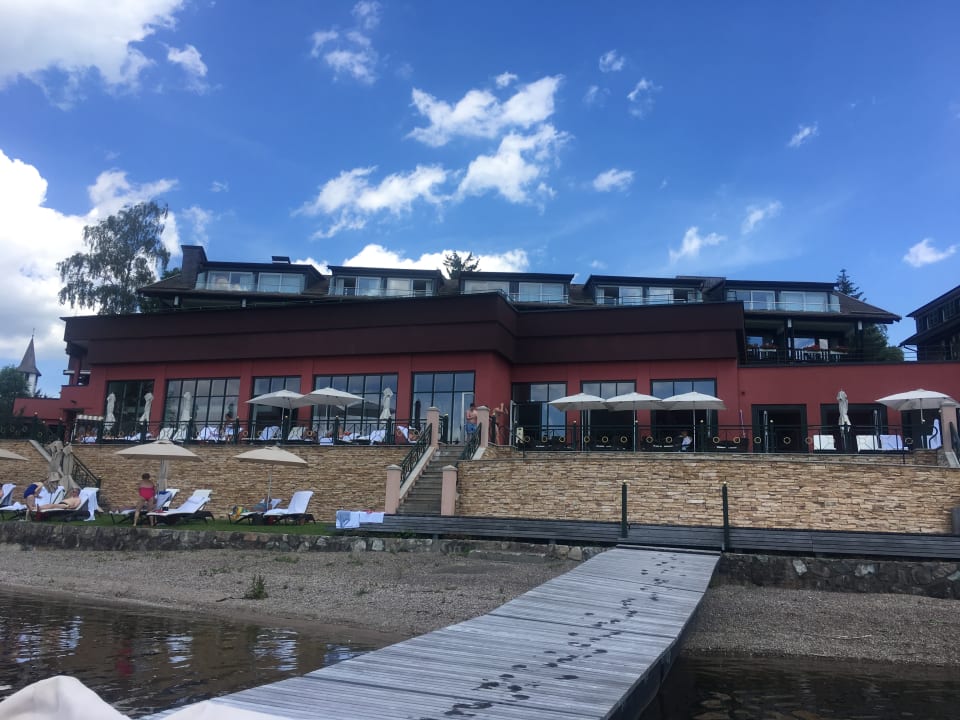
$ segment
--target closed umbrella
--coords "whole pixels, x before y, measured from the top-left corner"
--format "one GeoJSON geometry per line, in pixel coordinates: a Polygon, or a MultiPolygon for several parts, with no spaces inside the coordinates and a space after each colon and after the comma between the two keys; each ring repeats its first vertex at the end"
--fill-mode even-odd
{"type": "Polygon", "coordinates": [[[167,439],[161,439],[156,441],[126,448],[115,453],[130,459],[160,459],[160,470],[157,485],[159,492],[166,490],[168,471],[168,464],[170,460],[182,460],[198,462],[202,459],[190,450],[167,439]]]}
{"type": "Polygon", "coordinates": [[[841,389],[838,393],[837,396],[839,415],[839,419],[838,424],[841,426],[850,426],[851,422],[848,414],[849,406],[848,398],[844,390],[841,389]]]}
{"type": "MultiPolygon", "coordinates": [[[[696,410],[721,410],[726,409],[724,402],[719,398],[714,396],[694,391],[679,394],[665,398],[662,401],[664,410],[683,410],[688,409],[692,411],[693,423],[694,430],[696,426],[696,410]]],[[[694,432],[694,449],[696,449],[696,432],[694,432]]]]}
{"type": "Polygon", "coordinates": [[[248,451],[235,456],[235,458],[243,462],[248,462],[268,464],[268,484],[266,502],[269,510],[272,488],[272,465],[307,465],[307,461],[295,454],[282,449],[278,446],[267,446],[248,451]]]}

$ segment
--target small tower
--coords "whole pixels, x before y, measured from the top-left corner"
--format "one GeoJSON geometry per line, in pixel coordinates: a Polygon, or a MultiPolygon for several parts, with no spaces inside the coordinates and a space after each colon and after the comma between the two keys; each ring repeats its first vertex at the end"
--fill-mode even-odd
{"type": "Polygon", "coordinates": [[[20,365],[16,369],[25,376],[28,396],[32,396],[36,394],[38,380],[41,374],[36,365],[36,361],[34,343],[34,339],[32,335],[27,348],[20,365]]]}

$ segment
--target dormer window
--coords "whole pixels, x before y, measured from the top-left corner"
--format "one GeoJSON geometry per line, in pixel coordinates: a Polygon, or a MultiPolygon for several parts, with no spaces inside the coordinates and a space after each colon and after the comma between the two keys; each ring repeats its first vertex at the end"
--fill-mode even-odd
{"type": "Polygon", "coordinates": [[[261,273],[223,270],[211,270],[197,274],[196,289],[220,292],[247,292],[298,294],[304,289],[304,276],[297,273],[259,272],[261,273]]]}
{"type": "Polygon", "coordinates": [[[379,297],[397,297],[402,298],[431,296],[433,292],[433,281],[428,279],[395,277],[353,276],[336,277],[333,288],[333,294],[344,296],[379,297]]]}

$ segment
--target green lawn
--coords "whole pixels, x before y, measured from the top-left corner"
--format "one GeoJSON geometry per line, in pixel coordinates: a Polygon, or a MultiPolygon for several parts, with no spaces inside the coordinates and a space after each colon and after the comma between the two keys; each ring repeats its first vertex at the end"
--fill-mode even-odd
{"type": "MultiPolygon", "coordinates": [[[[142,523],[137,527],[147,530],[160,532],[171,529],[182,530],[202,530],[240,532],[252,532],[274,534],[331,535],[335,529],[334,525],[319,522],[300,525],[288,523],[272,525],[252,525],[248,522],[234,524],[225,519],[217,518],[206,522],[200,521],[179,522],[172,525],[160,524],[154,527],[142,523]]],[[[63,523],[67,525],[76,525],[106,527],[114,527],[121,529],[132,527],[129,522],[115,524],[109,515],[100,515],[93,521],[76,521],[63,523]]],[[[47,521],[51,524],[60,524],[54,521],[47,521]]]]}

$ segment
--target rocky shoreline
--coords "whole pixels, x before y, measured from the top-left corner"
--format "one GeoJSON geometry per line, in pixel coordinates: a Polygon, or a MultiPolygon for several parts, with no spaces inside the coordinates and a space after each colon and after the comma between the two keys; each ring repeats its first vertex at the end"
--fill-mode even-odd
{"type": "MultiPolygon", "coordinates": [[[[536,553],[481,550],[464,553],[315,552],[299,553],[254,550],[130,551],[84,551],[36,548],[0,543],[0,588],[19,594],[53,596],[139,607],[165,607],[261,624],[291,627],[335,640],[381,646],[486,613],[510,599],[578,565],[574,560],[551,558],[536,553]],[[245,599],[259,575],[268,598],[245,599]]],[[[873,662],[960,666],[960,606],[957,601],[905,595],[842,593],[719,584],[708,591],[684,644],[685,653],[824,658],[873,662]]]]}

